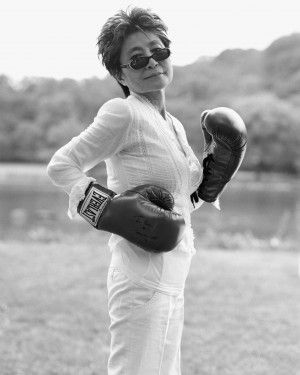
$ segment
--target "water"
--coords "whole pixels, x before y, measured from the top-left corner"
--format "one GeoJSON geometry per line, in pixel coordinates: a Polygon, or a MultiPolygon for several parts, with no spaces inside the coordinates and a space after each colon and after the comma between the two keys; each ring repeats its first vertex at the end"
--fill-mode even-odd
{"type": "MultiPolygon", "coordinates": [[[[300,181],[284,176],[277,176],[265,175],[259,181],[252,175],[240,173],[225,191],[221,198],[221,213],[211,205],[205,204],[191,216],[196,236],[200,238],[208,232],[233,234],[240,233],[250,233],[258,239],[269,239],[273,237],[288,238],[295,241],[299,240],[300,216],[300,181]]],[[[89,229],[87,224],[80,219],[75,221],[70,221],[66,213],[68,206],[68,198],[66,194],[53,186],[48,181],[43,169],[30,178],[31,174],[26,174],[26,178],[21,179],[20,170],[16,176],[8,179],[0,176],[0,239],[12,239],[34,238],[46,233],[50,236],[57,232],[72,234],[84,233],[89,229]]]]}

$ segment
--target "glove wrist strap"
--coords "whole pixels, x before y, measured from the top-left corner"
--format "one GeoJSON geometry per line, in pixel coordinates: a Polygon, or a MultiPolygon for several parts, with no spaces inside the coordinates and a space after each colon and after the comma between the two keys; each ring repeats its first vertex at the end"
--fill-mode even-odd
{"type": "Polygon", "coordinates": [[[84,199],[78,206],[78,212],[80,216],[81,216],[94,227],[97,227],[104,210],[107,205],[116,194],[112,191],[103,187],[96,183],[91,183],[88,188],[84,199]]]}

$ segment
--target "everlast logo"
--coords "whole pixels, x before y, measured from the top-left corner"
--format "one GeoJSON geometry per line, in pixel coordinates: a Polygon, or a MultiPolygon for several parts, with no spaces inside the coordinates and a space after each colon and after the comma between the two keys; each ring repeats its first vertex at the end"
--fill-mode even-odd
{"type": "Polygon", "coordinates": [[[84,205],[81,210],[81,215],[89,222],[94,226],[96,226],[100,215],[102,212],[105,205],[104,203],[107,201],[107,195],[102,195],[100,191],[98,189],[92,188],[89,193],[84,205]]]}

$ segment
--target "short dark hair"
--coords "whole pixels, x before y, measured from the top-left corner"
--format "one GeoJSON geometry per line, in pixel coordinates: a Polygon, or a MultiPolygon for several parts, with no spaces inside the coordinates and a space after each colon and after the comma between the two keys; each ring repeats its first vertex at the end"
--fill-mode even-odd
{"type": "MultiPolygon", "coordinates": [[[[103,26],[101,31],[97,39],[98,57],[102,56],[102,63],[113,77],[117,79],[121,76],[120,59],[121,48],[125,39],[131,34],[138,31],[151,32],[157,35],[163,43],[165,47],[169,47],[170,41],[167,36],[167,27],[158,15],[154,13],[149,9],[135,7],[131,9],[128,7],[126,11],[121,10],[113,16],[109,18],[103,26]]],[[[124,93],[126,98],[129,94],[129,90],[127,86],[125,86],[118,82],[124,93]]]]}

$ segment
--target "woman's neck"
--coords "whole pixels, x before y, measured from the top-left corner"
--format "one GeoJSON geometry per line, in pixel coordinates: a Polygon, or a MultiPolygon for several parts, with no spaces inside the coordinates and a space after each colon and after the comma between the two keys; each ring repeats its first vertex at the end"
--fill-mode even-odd
{"type": "Polygon", "coordinates": [[[166,109],[165,98],[165,94],[164,90],[158,90],[160,91],[145,93],[137,94],[140,95],[146,98],[158,111],[165,120],[166,118],[166,109]]]}

